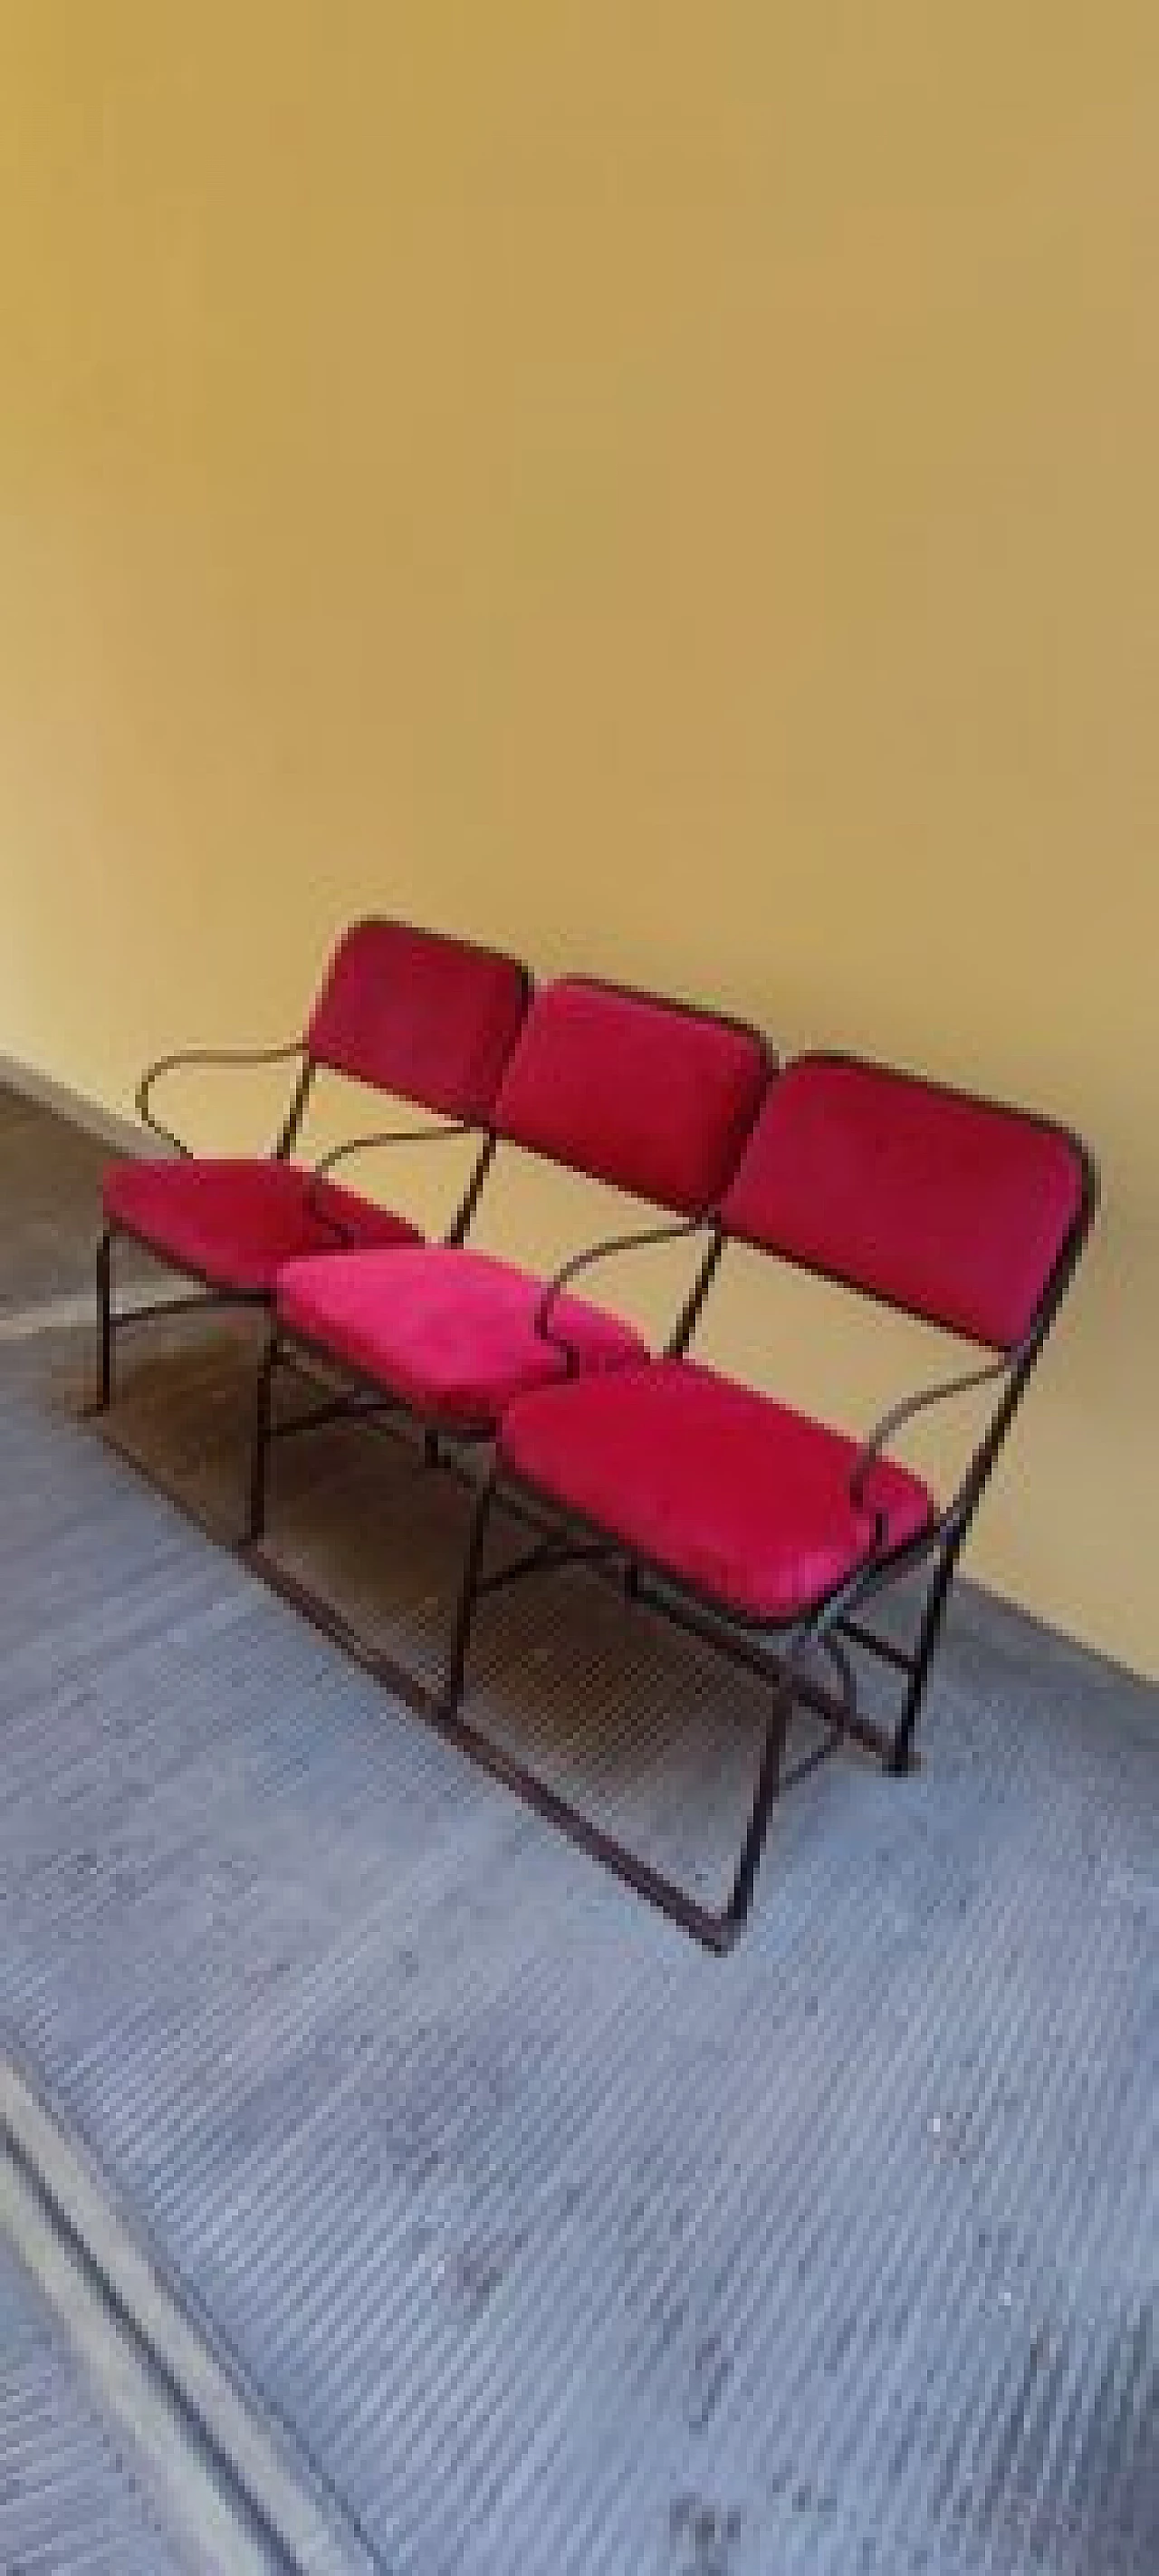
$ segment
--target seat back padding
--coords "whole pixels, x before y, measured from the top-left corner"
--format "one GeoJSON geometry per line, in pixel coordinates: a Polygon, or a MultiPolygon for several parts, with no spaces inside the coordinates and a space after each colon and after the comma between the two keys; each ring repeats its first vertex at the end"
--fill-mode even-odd
{"type": "Polygon", "coordinates": [[[307,1053],[317,1063],[445,1115],[483,1126],[489,1123],[497,1090],[526,1009],[528,980],[525,968],[513,957],[464,940],[389,921],[372,919],[349,928],[337,945],[306,1030],[307,1053]]]}
{"type": "Polygon", "coordinates": [[[1074,1230],[1080,1227],[1093,1178],[1082,1148],[1069,1133],[1042,1120],[868,1062],[807,1055],[786,1066],[772,1087],[722,1211],[726,1231],[984,1345],[1013,1350],[1034,1323],[1074,1230]]]}
{"type": "Polygon", "coordinates": [[[499,1094],[495,1117],[496,1130],[508,1140],[682,1215],[693,1216],[714,1209],[734,1170],[765,1090],[769,1064],[766,1043],[755,1029],[676,1003],[580,978],[564,978],[537,991],[499,1094]]]}

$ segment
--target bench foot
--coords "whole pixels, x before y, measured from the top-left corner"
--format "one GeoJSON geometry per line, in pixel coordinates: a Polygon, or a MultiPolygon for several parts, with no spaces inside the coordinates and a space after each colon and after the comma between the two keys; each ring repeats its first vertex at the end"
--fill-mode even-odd
{"type": "Polygon", "coordinates": [[[408,1705],[439,1733],[559,1831],[709,1952],[723,1957],[733,1948],[743,1926],[744,1914],[736,1910],[734,1894],[720,1911],[706,1905],[675,1880],[651,1865],[489,1737],[447,1701],[446,1691],[438,1698],[424,1696],[411,1684],[406,1693],[408,1705]]]}
{"type": "Polygon", "coordinates": [[[112,1375],[112,1344],[113,1322],[111,1306],[112,1238],[111,1229],[106,1229],[101,1236],[97,1253],[97,1283],[101,1354],[101,1372],[98,1410],[108,1410],[111,1399],[112,1375]]]}
{"type": "Polygon", "coordinates": [[[479,1488],[473,1509],[454,1628],[439,1704],[440,1714],[449,1722],[454,1721],[461,1701],[464,1682],[466,1656],[478,1593],[487,1529],[496,1488],[496,1477],[493,1470],[479,1488]]]}
{"type": "Polygon", "coordinates": [[[264,1355],[258,1381],[247,1519],[243,1544],[246,1549],[254,1549],[265,1534],[266,1476],[272,1410],[272,1384],[280,1353],[277,1335],[271,1332],[264,1355]]]}
{"type": "Polygon", "coordinates": [[[747,1918],[767,1833],[770,1814],[780,1789],[782,1763],[792,1707],[792,1689],[787,1680],[778,1686],[776,1706],[767,1731],[754,1802],[734,1883],[725,1914],[736,1937],[747,1918]]]}

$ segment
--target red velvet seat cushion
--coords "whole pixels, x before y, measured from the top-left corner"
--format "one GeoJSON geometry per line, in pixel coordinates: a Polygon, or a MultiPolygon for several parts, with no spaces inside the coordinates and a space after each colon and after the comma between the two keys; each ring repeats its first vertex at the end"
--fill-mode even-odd
{"type": "Polygon", "coordinates": [[[379,1246],[420,1241],[421,1237],[405,1220],[301,1166],[278,1159],[123,1159],[107,1167],[104,1184],[104,1212],[109,1225],[134,1235],[178,1269],[190,1271],[217,1288],[240,1295],[272,1296],[278,1266],[293,1258],[354,1243],[379,1246]]]}
{"type": "MultiPolygon", "coordinates": [[[[533,1320],[542,1285],[536,1278],[489,1256],[461,1248],[426,1247],[384,1255],[350,1255],[292,1263],[279,1277],[276,1301],[277,1320],[367,1380],[402,1398],[419,1416],[465,1430],[491,1430],[515,1393],[565,1377],[565,1353],[536,1334],[533,1320]]],[[[615,1368],[645,1356],[645,1346],[632,1328],[580,1301],[563,1296],[552,1310],[552,1330],[566,1337],[582,1369],[615,1368]]]]}
{"type": "Polygon", "coordinates": [[[787,1067],[773,1084],[722,1212],[727,1231],[826,1273],[980,1343],[1009,1349],[1028,1329],[1081,1203],[1085,1176],[1079,1150],[1066,1132],[1029,1116],[866,1062],[804,1056],[787,1067]]]}
{"type": "Polygon", "coordinates": [[[538,1492],[624,1543],[627,1551],[743,1617],[775,1625],[792,1621],[824,1600],[873,1552],[876,1511],[887,1515],[887,1549],[899,1550],[928,1526],[934,1507],[926,1487],[894,1462],[878,1462],[868,1476],[864,1506],[853,1507],[848,1484],[858,1448],[848,1438],[693,1363],[662,1361],[611,1379],[580,1382],[528,1396],[513,1405],[502,1422],[498,1446],[501,1463],[538,1492]]]}
{"type": "Polygon", "coordinates": [[[769,1072],[764,1040],[752,1028],[674,1003],[578,979],[563,979],[537,992],[500,1090],[494,1122],[501,1136],[658,1205],[692,1216],[712,1209],[729,1181],[760,1104],[769,1072]]]}

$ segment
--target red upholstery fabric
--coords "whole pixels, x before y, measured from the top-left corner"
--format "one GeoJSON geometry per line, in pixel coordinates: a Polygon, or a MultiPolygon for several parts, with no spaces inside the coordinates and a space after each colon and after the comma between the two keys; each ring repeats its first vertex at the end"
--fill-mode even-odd
{"type": "Polygon", "coordinates": [[[526,976],[518,960],[473,944],[398,924],[371,921],[348,929],[336,951],[307,1029],[307,1049],[319,1063],[447,1115],[486,1126],[507,1059],[520,1027],[526,1004],[526,976]]]}
{"type": "Polygon", "coordinates": [[[889,1551],[903,1547],[928,1525],[934,1506],[922,1483],[892,1462],[878,1462],[868,1476],[864,1507],[854,1509],[847,1488],[857,1449],[847,1438],[690,1362],[664,1361],[613,1378],[580,1382],[524,1397],[505,1414],[499,1437],[500,1461],[533,1488],[624,1543],[629,1552],[745,1618],[776,1624],[788,1623],[825,1600],[873,1551],[876,1510],[887,1514],[889,1551]]]}
{"type": "Polygon", "coordinates": [[[731,1175],[757,1111],[767,1077],[767,1052],[757,1032],[647,997],[627,994],[576,979],[561,981],[537,993],[500,1091],[494,1122],[506,1138],[667,1208],[692,1216],[714,1206],[731,1175]]]}
{"type": "MultiPolygon", "coordinates": [[[[468,1430],[491,1430],[508,1402],[519,1390],[551,1383],[567,1372],[564,1353],[535,1333],[534,1315],[542,1284],[537,1279],[489,1256],[458,1248],[428,1247],[380,1256],[360,1254],[294,1263],[279,1276],[276,1304],[278,1320],[363,1377],[402,1398],[420,1417],[468,1430]]],[[[579,1301],[563,1297],[553,1310],[552,1329],[566,1336],[583,1368],[612,1368],[645,1355],[645,1347],[632,1328],[579,1301]]]]}
{"type": "Polygon", "coordinates": [[[1001,1349],[1013,1346],[1028,1328],[1081,1200],[1084,1176],[1075,1144],[1062,1131],[1032,1119],[873,1065],[818,1058],[797,1059],[774,1082],[722,1214],[728,1231],[868,1291],[976,1341],[1001,1349]]]}
{"type": "Polygon", "coordinates": [[[121,1159],[105,1170],[104,1203],[106,1222],[139,1238],[171,1263],[232,1294],[271,1296],[278,1267],[284,1261],[352,1241],[379,1246],[422,1240],[405,1220],[300,1167],[281,1160],[121,1159]]]}

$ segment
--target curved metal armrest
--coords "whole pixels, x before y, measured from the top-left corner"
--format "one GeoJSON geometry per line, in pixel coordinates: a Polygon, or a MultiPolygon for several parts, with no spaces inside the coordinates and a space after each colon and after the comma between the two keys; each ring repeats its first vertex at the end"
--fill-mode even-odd
{"type": "Polygon", "coordinates": [[[661,1242],[685,1239],[705,1230],[713,1223],[710,1218],[697,1216],[677,1221],[669,1221],[602,1240],[571,1256],[544,1285],[535,1309],[534,1328],[540,1338],[553,1343],[571,1357],[571,1347],[562,1334],[552,1331],[550,1320],[553,1308],[572,1280],[583,1271],[606,1258],[661,1242]]]}
{"type": "Polygon", "coordinates": [[[307,1190],[307,1200],[317,1220],[342,1248],[357,1248],[360,1241],[356,1231],[344,1221],[334,1208],[322,1205],[318,1186],[340,1162],[360,1152],[409,1143],[441,1141],[470,1135],[473,1131],[464,1122],[443,1122],[436,1124],[370,1132],[344,1141],[326,1152],[315,1163],[307,1190]]]}
{"type": "Polygon", "coordinates": [[[367,1133],[346,1140],[330,1149],[318,1159],[314,1166],[315,1177],[324,1177],[341,1161],[355,1154],[387,1146],[442,1141],[470,1136],[474,1131],[463,1121],[446,1121],[426,1126],[415,1126],[367,1133]]]}
{"type": "MultiPolygon", "coordinates": [[[[884,1413],[863,1440],[850,1473],[848,1496],[856,1509],[864,1505],[866,1481],[872,1469],[883,1454],[896,1432],[923,1410],[1008,1375],[1014,1362],[1005,1352],[991,1362],[919,1390],[896,1403],[884,1413]]],[[[875,1511],[875,1546],[883,1543],[887,1535],[887,1515],[877,1507],[875,1511]]]]}
{"type": "Polygon", "coordinates": [[[143,1123],[184,1157],[192,1151],[179,1136],[155,1117],[149,1107],[149,1095],[157,1080],[174,1069],[189,1067],[203,1068],[238,1067],[301,1060],[305,1054],[304,1041],[295,1041],[269,1048],[243,1049],[194,1048],[166,1054],[147,1067],[137,1087],[136,1106],[143,1123]]]}

